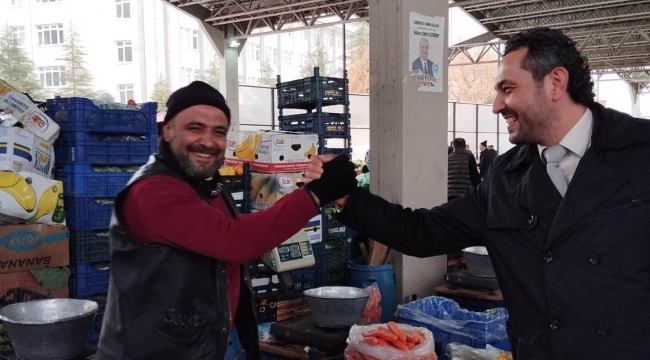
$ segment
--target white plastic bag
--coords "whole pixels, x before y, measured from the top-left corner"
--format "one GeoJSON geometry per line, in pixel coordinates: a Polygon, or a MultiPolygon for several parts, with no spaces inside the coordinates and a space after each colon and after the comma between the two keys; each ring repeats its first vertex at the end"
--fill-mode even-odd
{"type": "Polygon", "coordinates": [[[424,334],[424,341],[420,344],[414,347],[409,351],[402,351],[390,346],[374,345],[367,344],[364,339],[363,335],[373,331],[380,327],[386,327],[386,324],[374,324],[376,325],[361,326],[355,325],[351,327],[347,342],[348,345],[344,353],[346,360],[370,360],[374,359],[381,360],[437,360],[433,335],[427,328],[415,327],[405,324],[397,324],[403,332],[410,333],[415,330],[424,334]]]}

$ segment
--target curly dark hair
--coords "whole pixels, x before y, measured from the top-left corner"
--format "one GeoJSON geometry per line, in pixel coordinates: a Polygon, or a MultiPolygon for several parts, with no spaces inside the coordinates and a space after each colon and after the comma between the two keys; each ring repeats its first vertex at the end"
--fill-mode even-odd
{"type": "Polygon", "coordinates": [[[522,63],[522,68],[532,73],[533,78],[539,82],[556,67],[564,67],[569,73],[568,93],[575,102],[587,106],[593,104],[595,96],[593,90],[594,84],[591,77],[587,58],[580,54],[574,41],[559,30],[542,27],[523,31],[511,37],[506,43],[504,56],[513,51],[526,47],[528,51],[522,63]]]}

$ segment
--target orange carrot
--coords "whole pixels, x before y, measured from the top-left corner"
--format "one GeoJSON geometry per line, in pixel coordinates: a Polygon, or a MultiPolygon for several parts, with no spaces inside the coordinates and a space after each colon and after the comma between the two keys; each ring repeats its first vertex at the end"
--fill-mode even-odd
{"type": "Polygon", "coordinates": [[[379,338],[377,338],[378,344],[378,345],[389,346],[390,346],[388,342],[386,340],[379,338]]]}
{"type": "Polygon", "coordinates": [[[397,349],[400,350],[408,352],[410,350],[403,341],[394,341],[389,343],[397,349]]]}
{"type": "Polygon", "coordinates": [[[406,342],[405,344],[409,349],[410,350],[414,348],[416,346],[415,343],[411,342],[406,342]]]}
{"type": "Polygon", "coordinates": [[[398,339],[396,335],[392,333],[388,332],[388,333],[380,331],[373,331],[366,334],[365,335],[383,339],[383,340],[390,341],[394,341],[398,339]]]}
{"type": "Polygon", "coordinates": [[[394,333],[401,342],[405,342],[407,337],[405,332],[394,322],[390,321],[387,325],[389,330],[394,333]]]}
{"type": "Polygon", "coordinates": [[[368,344],[373,345],[377,345],[378,343],[378,339],[376,337],[370,336],[364,336],[364,341],[368,344]]]}
{"type": "Polygon", "coordinates": [[[362,359],[365,360],[378,360],[375,357],[361,353],[362,359]]]}

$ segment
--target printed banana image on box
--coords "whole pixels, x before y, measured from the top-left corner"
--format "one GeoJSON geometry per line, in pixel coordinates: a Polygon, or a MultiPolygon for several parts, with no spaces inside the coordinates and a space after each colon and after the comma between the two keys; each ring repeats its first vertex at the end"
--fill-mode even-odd
{"type": "Polygon", "coordinates": [[[261,142],[262,138],[260,133],[249,131],[229,131],[227,139],[226,164],[233,166],[240,165],[245,162],[252,163],[256,158],[257,152],[257,148],[261,142]]]}
{"type": "Polygon", "coordinates": [[[54,163],[54,152],[53,148],[49,143],[28,131],[17,127],[0,127],[0,170],[6,170],[16,172],[24,171],[33,172],[46,177],[50,177],[54,163]]]}
{"type": "MultiPolygon", "coordinates": [[[[251,174],[251,189],[250,193],[251,207],[254,210],[262,210],[270,207],[276,202],[284,196],[301,187],[304,180],[301,173],[263,173],[255,172],[251,174]]],[[[311,243],[322,242],[322,217],[318,215],[308,221],[303,228],[308,236],[311,243]]]]}
{"type": "Polygon", "coordinates": [[[52,180],[34,173],[26,172],[21,172],[17,173],[6,171],[0,171],[0,213],[5,215],[40,223],[49,224],[60,224],[65,225],[65,215],[63,197],[63,185],[61,181],[52,180]]]}

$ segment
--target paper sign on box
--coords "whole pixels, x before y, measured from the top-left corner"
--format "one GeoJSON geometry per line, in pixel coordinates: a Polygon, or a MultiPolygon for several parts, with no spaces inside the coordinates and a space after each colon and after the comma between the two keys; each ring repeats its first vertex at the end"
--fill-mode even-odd
{"type": "Polygon", "coordinates": [[[26,96],[21,93],[14,91],[9,91],[3,94],[0,88],[0,108],[11,115],[23,125],[25,129],[47,141],[51,144],[56,140],[59,134],[60,128],[55,122],[44,113],[26,96]]]}
{"type": "Polygon", "coordinates": [[[69,232],[66,226],[59,225],[29,224],[22,225],[0,226],[0,273],[8,273],[20,271],[39,269],[49,267],[65,266],[69,264],[69,232]]]}

